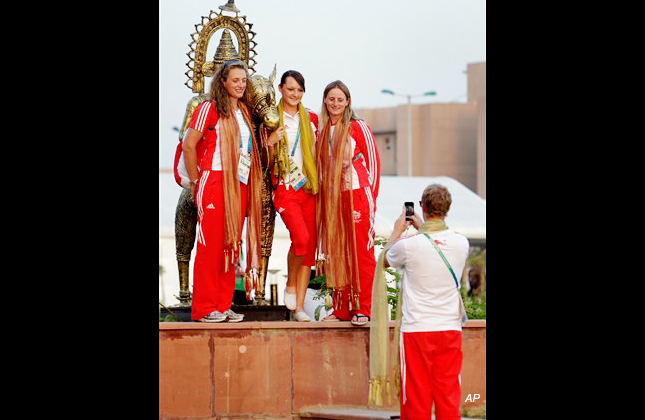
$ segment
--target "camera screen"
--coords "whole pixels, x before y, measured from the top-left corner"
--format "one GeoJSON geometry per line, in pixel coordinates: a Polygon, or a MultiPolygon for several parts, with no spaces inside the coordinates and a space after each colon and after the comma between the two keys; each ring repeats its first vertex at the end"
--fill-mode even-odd
{"type": "Polygon", "coordinates": [[[411,202],[405,202],[406,212],[406,217],[411,216],[414,214],[414,204],[411,202]]]}

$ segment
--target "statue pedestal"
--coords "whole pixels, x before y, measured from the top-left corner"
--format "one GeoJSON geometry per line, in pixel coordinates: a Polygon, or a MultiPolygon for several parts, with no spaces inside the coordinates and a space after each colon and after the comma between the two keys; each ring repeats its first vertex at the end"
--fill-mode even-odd
{"type": "MultiPolygon", "coordinates": [[[[234,312],[245,315],[244,321],[290,321],[292,312],[283,305],[239,305],[233,304],[231,308],[234,312]]],[[[168,315],[175,315],[181,322],[191,322],[191,310],[190,306],[176,306],[167,308],[160,307],[160,318],[164,318],[168,315]],[[171,314],[168,310],[172,312],[171,314]]]]}
{"type": "MultiPolygon", "coordinates": [[[[254,301],[247,300],[245,292],[239,290],[235,290],[231,308],[234,312],[246,315],[243,321],[287,321],[291,320],[291,311],[287,309],[285,305],[271,305],[269,301],[261,299],[254,301]]],[[[186,296],[181,295],[179,299],[181,301],[178,305],[167,307],[160,307],[160,318],[163,319],[167,316],[176,316],[181,322],[191,322],[191,304],[190,295],[186,296]]]]}
{"type": "Polygon", "coordinates": [[[245,314],[244,321],[289,321],[291,317],[291,311],[283,305],[234,305],[230,308],[236,313],[245,314]]]}

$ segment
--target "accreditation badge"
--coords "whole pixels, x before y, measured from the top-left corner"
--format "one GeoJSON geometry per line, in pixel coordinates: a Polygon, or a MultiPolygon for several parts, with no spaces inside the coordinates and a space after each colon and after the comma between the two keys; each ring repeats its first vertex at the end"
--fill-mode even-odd
{"type": "Polygon", "coordinates": [[[296,165],[293,159],[290,157],[290,164],[291,170],[289,176],[289,183],[296,191],[306,184],[307,180],[306,176],[300,170],[296,165]]]}
{"type": "Polygon", "coordinates": [[[238,177],[240,181],[246,185],[248,181],[250,171],[251,161],[250,156],[245,154],[241,153],[238,165],[238,177]]]}

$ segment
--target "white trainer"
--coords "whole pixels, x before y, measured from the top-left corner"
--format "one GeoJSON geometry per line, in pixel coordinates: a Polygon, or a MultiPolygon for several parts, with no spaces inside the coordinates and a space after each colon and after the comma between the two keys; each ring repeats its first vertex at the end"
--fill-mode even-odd
{"type": "Polygon", "coordinates": [[[223,313],[227,316],[228,322],[239,322],[243,321],[245,315],[243,314],[238,314],[233,311],[230,309],[226,311],[223,313]]]}
{"type": "Polygon", "coordinates": [[[221,313],[217,311],[214,311],[198,320],[201,322],[207,322],[209,323],[222,322],[226,321],[227,317],[227,315],[223,313],[221,313]]]}
{"type": "Polygon", "coordinates": [[[284,303],[286,307],[290,310],[295,310],[296,308],[296,294],[292,294],[287,292],[286,288],[285,286],[284,297],[284,303]]]}
{"type": "Polygon", "coordinates": [[[311,318],[303,311],[299,311],[294,314],[295,319],[300,322],[310,322],[311,320],[311,318]]]}

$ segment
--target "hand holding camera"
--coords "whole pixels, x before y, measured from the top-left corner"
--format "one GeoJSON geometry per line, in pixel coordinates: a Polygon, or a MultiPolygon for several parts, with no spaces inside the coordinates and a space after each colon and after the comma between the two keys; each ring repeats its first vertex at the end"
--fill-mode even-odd
{"type": "Polygon", "coordinates": [[[418,229],[423,224],[423,220],[414,212],[414,202],[405,202],[405,218],[406,222],[411,222],[407,225],[410,226],[410,225],[418,229]]]}
{"type": "Polygon", "coordinates": [[[411,221],[414,214],[414,203],[412,202],[406,202],[404,203],[405,209],[405,220],[407,221],[411,221]]]}
{"type": "Polygon", "coordinates": [[[416,213],[414,213],[414,202],[405,202],[403,207],[403,211],[397,220],[395,221],[392,233],[388,241],[388,246],[391,246],[405,231],[409,226],[413,226],[418,229],[421,226],[422,222],[416,213]]]}

